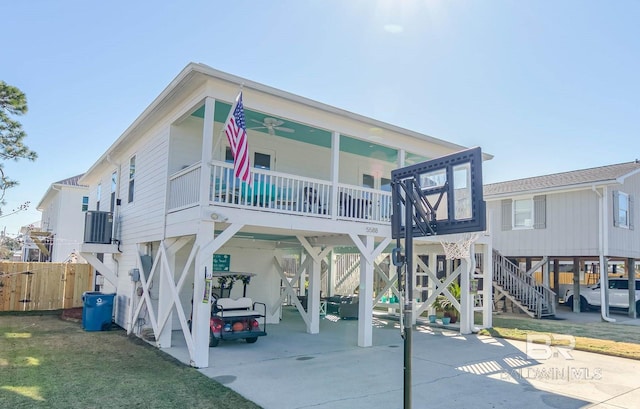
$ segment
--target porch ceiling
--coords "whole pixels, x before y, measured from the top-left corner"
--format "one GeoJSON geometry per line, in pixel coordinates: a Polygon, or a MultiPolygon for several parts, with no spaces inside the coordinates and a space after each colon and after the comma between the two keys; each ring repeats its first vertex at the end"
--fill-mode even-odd
{"type": "MultiPolygon", "coordinates": [[[[313,127],[283,118],[251,110],[245,108],[245,113],[247,128],[249,130],[260,127],[265,118],[274,118],[283,121],[282,127],[292,129],[294,132],[284,132],[277,129],[273,129],[276,136],[314,145],[329,149],[331,146],[331,132],[324,129],[313,127]]],[[[340,135],[340,151],[375,159],[387,161],[393,163],[397,162],[398,154],[397,150],[383,145],[361,140],[345,135],[340,135]]],[[[214,122],[224,123],[231,108],[231,105],[220,101],[216,101],[215,105],[214,122]]],[[[409,164],[421,162],[427,159],[418,155],[412,154],[407,155],[409,164]]],[[[192,116],[204,119],[204,105],[193,112],[192,116]]],[[[269,137],[268,133],[261,130],[255,130],[255,132],[260,132],[269,137]]]]}
{"type": "MultiPolygon", "coordinates": [[[[299,235],[306,237],[312,245],[319,245],[324,246],[329,245],[334,246],[334,251],[338,253],[355,253],[359,252],[358,248],[354,245],[350,237],[344,234],[318,234],[318,232],[300,231],[299,235]]],[[[265,241],[277,243],[276,247],[281,248],[298,248],[303,247],[295,235],[241,230],[232,237],[232,239],[265,241]]],[[[223,230],[215,230],[215,236],[221,234],[223,230]]],[[[375,241],[376,246],[383,239],[378,237],[375,241]]]]}

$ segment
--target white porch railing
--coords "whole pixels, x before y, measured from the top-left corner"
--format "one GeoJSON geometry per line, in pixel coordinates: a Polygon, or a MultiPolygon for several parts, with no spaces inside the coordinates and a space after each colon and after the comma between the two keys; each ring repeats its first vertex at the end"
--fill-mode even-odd
{"type": "Polygon", "coordinates": [[[538,318],[555,315],[555,305],[556,295],[551,289],[544,285],[536,283],[534,277],[521,270],[514,264],[494,249],[493,251],[494,277],[494,282],[499,285],[502,291],[506,291],[517,303],[519,307],[523,308],[524,312],[533,317],[538,318]]]}
{"type": "MultiPolygon", "coordinates": [[[[390,222],[391,210],[391,193],[372,189],[343,184],[338,184],[336,197],[332,197],[332,185],[329,181],[258,169],[251,169],[251,185],[233,176],[233,164],[216,161],[212,162],[209,195],[209,202],[214,205],[249,208],[256,210],[309,215],[326,218],[390,222]],[[332,211],[332,200],[336,200],[335,215],[332,211]]],[[[169,177],[169,213],[198,205],[199,200],[200,164],[194,164],[169,177]]]]}

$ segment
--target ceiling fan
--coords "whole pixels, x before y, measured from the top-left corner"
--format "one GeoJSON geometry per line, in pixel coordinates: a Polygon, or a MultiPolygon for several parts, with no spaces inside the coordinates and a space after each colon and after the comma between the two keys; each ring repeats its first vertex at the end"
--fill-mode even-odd
{"type": "Polygon", "coordinates": [[[294,129],[279,126],[284,124],[284,121],[275,118],[269,117],[265,117],[263,121],[261,122],[252,118],[251,121],[255,122],[262,125],[258,127],[250,128],[255,130],[262,129],[266,129],[270,135],[275,135],[275,131],[277,130],[282,132],[293,133],[294,129]]]}

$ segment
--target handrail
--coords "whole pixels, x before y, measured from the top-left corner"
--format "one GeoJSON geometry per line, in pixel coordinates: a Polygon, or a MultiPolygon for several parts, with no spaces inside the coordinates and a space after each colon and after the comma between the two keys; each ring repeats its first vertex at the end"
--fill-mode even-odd
{"type": "Polygon", "coordinates": [[[546,285],[537,283],[532,275],[529,275],[494,249],[493,251],[494,269],[494,281],[515,298],[538,318],[542,317],[545,310],[550,314],[555,314],[555,307],[556,293],[546,285]]]}

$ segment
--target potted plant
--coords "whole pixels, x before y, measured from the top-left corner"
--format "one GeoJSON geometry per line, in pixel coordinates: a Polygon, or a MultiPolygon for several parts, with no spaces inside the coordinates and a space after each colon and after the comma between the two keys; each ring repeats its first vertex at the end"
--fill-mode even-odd
{"type": "MultiPolygon", "coordinates": [[[[456,323],[458,319],[458,312],[454,306],[451,300],[444,295],[440,294],[436,299],[434,306],[435,310],[443,313],[442,321],[444,325],[448,325],[450,323],[456,323]]],[[[456,283],[452,283],[448,288],[449,291],[454,298],[459,302],[460,300],[460,286],[456,283]]]]}
{"type": "MultiPolygon", "coordinates": [[[[450,318],[450,323],[456,323],[458,319],[458,312],[451,302],[447,299],[449,301],[449,305],[448,309],[443,313],[450,318]]],[[[449,291],[454,298],[460,303],[460,296],[461,292],[460,285],[454,282],[448,287],[449,291]]]]}
{"type": "MultiPolygon", "coordinates": [[[[449,311],[452,306],[450,300],[446,296],[442,295],[438,295],[434,303],[434,307],[437,312],[443,312],[442,321],[443,325],[448,325],[450,322],[450,318],[449,311]]],[[[431,321],[431,316],[430,319],[431,321]]]]}

